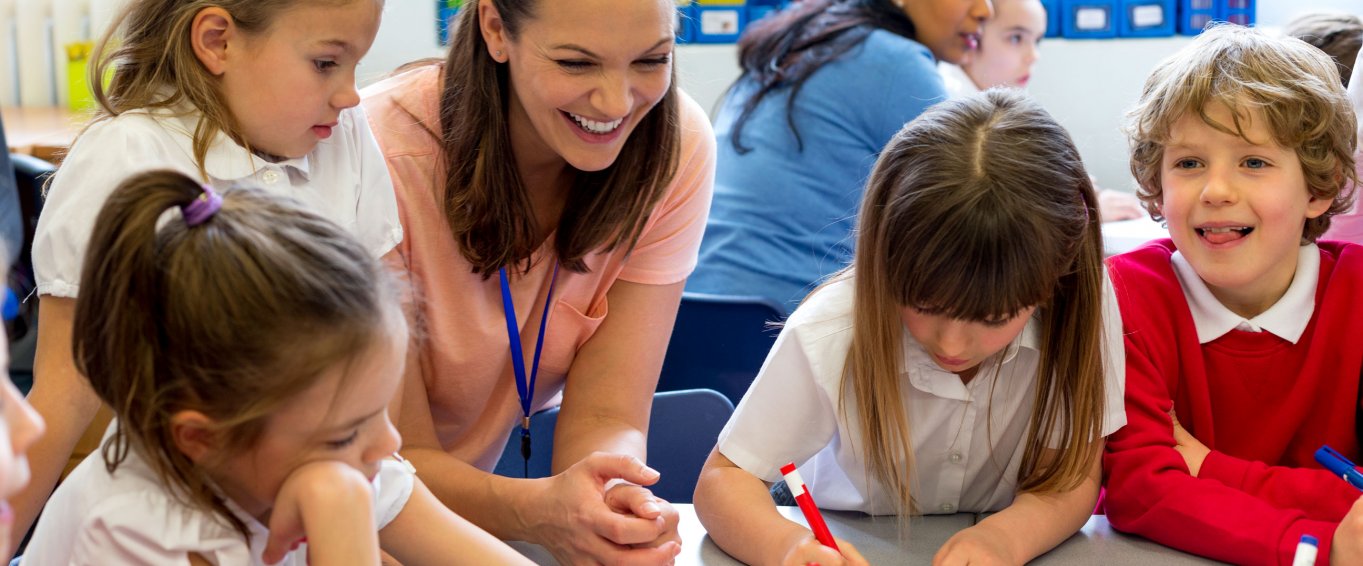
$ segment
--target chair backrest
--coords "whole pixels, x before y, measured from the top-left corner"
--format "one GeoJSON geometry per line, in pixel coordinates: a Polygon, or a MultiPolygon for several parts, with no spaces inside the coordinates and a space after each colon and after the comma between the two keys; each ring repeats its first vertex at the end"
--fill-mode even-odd
{"type": "MultiPolygon", "coordinates": [[[[650,426],[647,442],[648,464],[662,474],[659,482],[650,488],[656,496],[675,503],[690,503],[697,478],[706,458],[715,444],[719,433],[727,422],[734,408],[727,398],[712,390],[700,389],[659,393],[653,399],[650,426]]],[[[524,474],[525,464],[520,451],[521,435],[519,427],[511,433],[494,473],[509,477],[548,477],[551,473],[553,435],[559,411],[555,408],[533,415],[531,421],[531,438],[532,450],[528,468],[528,476],[524,474]]]]}
{"type": "Polygon", "coordinates": [[[10,353],[10,378],[22,392],[27,393],[31,387],[33,376],[32,370],[37,334],[37,299],[30,296],[36,285],[31,256],[31,248],[38,218],[41,213],[44,200],[42,190],[47,178],[55,172],[56,166],[41,159],[21,154],[9,154],[15,174],[18,210],[22,225],[23,239],[18,260],[7,275],[7,283],[20,299],[29,299],[21,304],[18,317],[7,324],[10,353]]]}
{"type": "Polygon", "coordinates": [[[659,379],[658,391],[694,389],[712,389],[724,395],[735,405],[741,400],[764,361],[779,332],[769,324],[782,320],[785,313],[780,306],[766,298],[684,293],[659,379]]]}

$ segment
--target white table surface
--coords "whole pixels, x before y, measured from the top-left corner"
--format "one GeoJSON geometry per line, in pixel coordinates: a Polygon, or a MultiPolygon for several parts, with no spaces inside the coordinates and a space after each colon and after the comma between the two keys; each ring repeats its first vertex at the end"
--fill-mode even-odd
{"type": "MultiPolygon", "coordinates": [[[[966,513],[917,517],[909,520],[907,530],[901,539],[899,521],[894,517],[872,517],[857,513],[824,511],[825,520],[834,535],[852,543],[871,564],[930,564],[935,551],[958,531],[974,524],[978,515],[966,513]]],[[[1103,566],[1202,565],[1219,563],[1167,548],[1144,539],[1111,530],[1105,516],[1093,516],[1081,531],[1032,563],[1053,566],[1089,566],[1097,564],[1103,566]]],[[[676,560],[677,565],[735,565],[742,564],[720,550],[708,536],[696,516],[692,504],[676,504],[681,516],[679,529],[683,540],[683,550],[676,560]]],[[[551,565],[556,563],[549,554],[540,546],[513,541],[512,546],[539,564],[551,565]]],[[[782,514],[801,524],[805,522],[797,507],[777,507],[782,514]]]]}

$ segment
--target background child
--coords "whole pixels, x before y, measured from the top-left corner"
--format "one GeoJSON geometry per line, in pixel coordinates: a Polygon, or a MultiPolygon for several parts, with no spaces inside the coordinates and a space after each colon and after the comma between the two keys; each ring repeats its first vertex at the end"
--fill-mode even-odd
{"type": "Polygon", "coordinates": [[[81,280],[86,290],[77,305],[74,344],[79,368],[117,417],[98,457],[87,458],[54,493],[23,559],[28,564],[172,563],[198,559],[214,564],[274,563],[285,557],[292,564],[378,563],[378,543],[405,564],[505,563],[523,560],[508,547],[447,510],[416,479],[410,466],[391,457],[401,443],[386,410],[400,383],[408,336],[395,288],[366,249],[338,227],[294,201],[251,189],[232,189],[221,196],[180,173],[161,171],[135,175],[115,190],[98,219],[81,280]],[[158,229],[158,218],[176,206],[182,215],[158,229]]]}
{"type": "Polygon", "coordinates": [[[1319,564],[1363,564],[1363,507],[1354,506],[1360,492],[1316,465],[1312,454],[1325,443],[1357,462],[1360,454],[1357,431],[1363,346],[1355,337],[1363,309],[1363,248],[1336,242],[1313,243],[1351,198],[1340,188],[1354,180],[1355,118],[1331,59],[1300,40],[1270,36],[1253,29],[1229,25],[1211,28],[1154,69],[1131,116],[1132,167],[1151,215],[1166,222],[1171,237],[1110,260],[1111,275],[1118,288],[1126,345],[1128,426],[1112,437],[1105,458],[1107,481],[1106,512],[1113,526],[1179,549],[1238,564],[1290,564],[1301,534],[1313,534],[1320,542],[1319,564]]]}
{"type": "MultiPolygon", "coordinates": [[[[962,96],[995,87],[1025,88],[1030,80],[1033,66],[1040,57],[1039,47],[1047,30],[1047,13],[1039,0],[995,0],[994,15],[983,27],[978,49],[958,65],[939,60],[937,67],[949,95],[954,97],[962,96]]],[[[1128,192],[1109,189],[1099,189],[1098,194],[1101,219],[1106,222],[1138,218],[1143,213],[1136,198],[1128,192]]]]}
{"type": "MultiPolygon", "coordinates": [[[[37,438],[42,435],[44,428],[43,420],[26,401],[10,380],[6,370],[5,375],[0,381],[0,552],[9,557],[14,547],[9,534],[9,526],[3,523],[13,518],[7,500],[29,482],[27,450],[37,438]]],[[[0,325],[0,371],[8,367],[9,357],[4,325],[0,325]]],[[[7,261],[0,259],[0,268],[8,269],[7,261]]],[[[5,257],[1,252],[0,258],[5,257]]]]}
{"type": "MultiPolygon", "coordinates": [[[[938,559],[1026,562],[1067,538],[1088,519],[1098,494],[1101,438],[1123,424],[1121,356],[1115,301],[1104,279],[1096,203],[1089,179],[1067,133],[1021,92],[993,91],[936,105],[899,131],[882,153],[867,187],[853,266],[811,294],[788,320],[762,370],[722,434],[701,475],[695,499],[697,513],[710,535],[727,552],[748,563],[842,564],[837,553],[819,546],[807,529],[778,515],[763,483],[780,480],[779,466],[795,461],[816,501],[825,508],[880,513],[998,512],[976,526],[957,533],[938,553],[938,559]]],[[[839,541],[850,562],[862,562],[851,545],[839,541]]]]}
{"type": "Polygon", "coordinates": [[[1344,86],[1348,87],[1354,63],[1363,45],[1363,17],[1351,14],[1338,14],[1322,13],[1304,15],[1289,22],[1283,30],[1286,35],[1302,40],[1320,49],[1332,58],[1338,70],[1344,86]]]}
{"type": "Polygon", "coordinates": [[[1047,13],[1039,0],[999,0],[994,3],[994,16],[986,22],[983,28],[978,49],[957,65],[944,61],[939,62],[938,67],[950,96],[960,96],[999,86],[1025,88],[1030,80],[1032,67],[1040,57],[1039,48],[1047,29],[1047,13]]]}
{"type": "MultiPolygon", "coordinates": [[[[177,170],[219,187],[242,181],[296,197],[353,233],[372,256],[384,255],[402,238],[395,200],[386,166],[358,104],[354,78],[356,64],[369,48],[379,25],[382,0],[219,0],[211,3],[174,0],[133,0],[96,51],[91,77],[103,77],[112,68],[112,79],[107,88],[92,78],[100,110],[94,121],[77,140],[53,180],[35,238],[33,256],[41,302],[34,388],[29,399],[50,424],[49,434],[33,448],[33,484],[16,502],[15,533],[21,536],[37,514],[77,442],[100,406],[75,369],[70,352],[72,320],[84,256],[96,213],[114,187],[133,173],[160,167],[177,170]]],[[[96,419],[88,445],[76,455],[75,462],[97,441],[105,419],[96,419]]]]}

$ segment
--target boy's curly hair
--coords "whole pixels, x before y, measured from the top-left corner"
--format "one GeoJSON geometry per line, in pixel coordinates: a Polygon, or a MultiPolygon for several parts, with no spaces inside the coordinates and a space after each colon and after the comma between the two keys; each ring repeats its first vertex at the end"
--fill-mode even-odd
{"type": "Polygon", "coordinates": [[[1302,165],[1308,191],[1314,198],[1334,201],[1323,215],[1306,221],[1302,236],[1304,242],[1314,241],[1329,228],[1331,216],[1349,209],[1354,194],[1343,189],[1358,182],[1354,166],[1355,116],[1333,61],[1314,46],[1293,38],[1272,36],[1255,29],[1225,23],[1205,30],[1193,43],[1160,63],[1148,78],[1137,106],[1128,113],[1127,133],[1131,141],[1131,170],[1139,185],[1137,195],[1155,220],[1161,220],[1162,183],[1161,171],[1164,149],[1169,141],[1172,126],[1187,113],[1193,112],[1209,126],[1252,143],[1265,141],[1246,139],[1244,120],[1263,118],[1278,145],[1295,150],[1302,165]],[[1222,124],[1210,119],[1207,109],[1215,103],[1226,106],[1234,118],[1232,124],[1222,124]]]}

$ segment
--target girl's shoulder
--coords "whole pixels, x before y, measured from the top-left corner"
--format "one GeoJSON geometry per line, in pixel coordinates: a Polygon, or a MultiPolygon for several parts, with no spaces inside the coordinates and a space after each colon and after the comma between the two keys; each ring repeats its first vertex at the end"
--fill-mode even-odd
{"type": "Polygon", "coordinates": [[[784,329],[800,336],[802,340],[817,341],[844,335],[850,342],[850,335],[853,325],[853,312],[855,300],[855,281],[854,276],[831,280],[812,291],[787,319],[783,324],[784,329]]]}
{"type": "Polygon", "coordinates": [[[187,551],[236,560],[222,563],[249,563],[249,548],[236,530],[206,511],[188,505],[167,490],[142,460],[131,453],[112,474],[98,457],[88,459],[65,480],[49,502],[27,553],[35,563],[66,563],[103,555],[135,557],[139,563],[155,563],[182,558],[187,551]],[[61,560],[69,552],[71,560],[61,560]]]}

